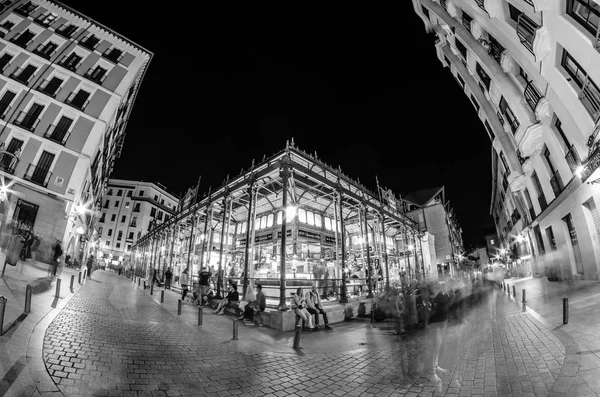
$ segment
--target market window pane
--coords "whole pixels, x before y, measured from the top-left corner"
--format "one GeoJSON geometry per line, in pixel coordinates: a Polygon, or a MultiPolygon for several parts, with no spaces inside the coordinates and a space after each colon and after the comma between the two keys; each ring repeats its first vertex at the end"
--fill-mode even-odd
{"type": "Polygon", "coordinates": [[[314,226],[314,213],[310,211],[308,211],[306,212],[307,220],[307,224],[313,226],[314,226]]]}
{"type": "Polygon", "coordinates": [[[325,217],[325,229],[327,230],[331,230],[332,228],[331,223],[331,219],[329,217],[325,217]]]}
{"type": "Polygon", "coordinates": [[[338,221],[337,224],[337,228],[339,229],[336,229],[340,232],[342,232],[341,222],[338,221]]]}
{"type": "Polygon", "coordinates": [[[260,218],[260,229],[262,229],[266,227],[266,217],[264,216],[260,218]]]}
{"type": "Polygon", "coordinates": [[[273,214],[269,214],[267,217],[267,222],[266,227],[270,227],[273,226],[273,214]]]}
{"type": "Polygon", "coordinates": [[[214,233],[214,235],[213,239],[215,243],[220,243],[220,234],[218,233],[214,233]]]}
{"type": "Polygon", "coordinates": [[[321,226],[322,228],[322,219],[320,214],[315,214],[315,226],[320,228],[321,226]]]}
{"type": "Polygon", "coordinates": [[[306,217],[306,212],[303,208],[299,208],[298,211],[298,218],[299,222],[305,223],[307,222],[306,217]]]}
{"type": "Polygon", "coordinates": [[[282,224],[282,211],[279,211],[277,215],[277,224],[280,225],[282,224]]]}
{"type": "Polygon", "coordinates": [[[374,240],[373,241],[373,236],[371,232],[368,233],[368,238],[369,244],[373,244],[374,240]]]}

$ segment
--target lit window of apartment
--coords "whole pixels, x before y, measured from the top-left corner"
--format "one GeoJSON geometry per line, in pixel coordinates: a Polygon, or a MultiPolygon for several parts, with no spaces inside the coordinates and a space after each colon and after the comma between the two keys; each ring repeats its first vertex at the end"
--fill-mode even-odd
{"type": "Polygon", "coordinates": [[[130,205],[130,203],[128,200],[125,205],[125,209],[129,209],[130,205]]]}
{"type": "Polygon", "coordinates": [[[600,23],[600,5],[593,0],[567,0],[567,14],[572,17],[587,30],[593,35],[596,36],[600,23]]]}
{"type": "Polygon", "coordinates": [[[600,91],[595,83],[568,52],[564,48],[563,51],[561,65],[572,79],[573,81],[581,90],[579,98],[590,115],[595,119],[600,115],[600,91]]]}

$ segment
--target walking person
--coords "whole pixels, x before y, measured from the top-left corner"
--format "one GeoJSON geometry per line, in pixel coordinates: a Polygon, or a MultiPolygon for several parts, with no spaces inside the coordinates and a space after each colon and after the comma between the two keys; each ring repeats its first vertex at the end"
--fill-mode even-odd
{"type": "Polygon", "coordinates": [[[61,258],[63,254],[62,243],[59,239],[53,247],[52,264],[52,275],[53,279],[56,277],[58,266],[60,262],[61,258]]]}
{"type": "Polygon", "coordinates": [[[87,278],[91,278],[93,268],[94,256],[92,255],[91,254],[88,258],[86,265],[87,269],[87,278]]]}
{"type": "Polygon", "coordinates": [[[182,295],[181,299],[183,302],[188,292],[189,285],[189,281],[188,268],[185,268],[180,277],[180,283],[182,290],[182,295]]]}
{"type": "Polygon", "coordinates": [[[431,296],[434,296],[432,303],[432,308],[433,314],[430,320],[430,329],[431,342],[433,347],[432,362],[432,374],[429,380],[433,383],[437,384],[442,381],[437,375],[437,373],[444,373],[448,371],[440,367],[439,364],[439,357],[441,348],[446,336],[449,307],[451,299],[447,292],[447,284],[444,282],[438,282],[433,286],[433,290],[431,296]]]}

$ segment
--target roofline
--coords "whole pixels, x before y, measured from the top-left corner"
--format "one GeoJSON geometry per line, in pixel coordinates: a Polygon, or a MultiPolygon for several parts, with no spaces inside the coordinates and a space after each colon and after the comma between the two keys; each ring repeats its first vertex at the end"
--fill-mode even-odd
{"type": "Polygon", "coordinates": [[[158,186],[156,183],[152,182],[140,181],[123,179],[113,178],[108,179],[107,187],[112,186],[115,184],[132,185],[137,187],[140,186],[146,186],[151,187],[163,193],[179,205],[179,198],[175,194],[168,191],[158,186]]]}
{"type": "MultiPolygon", "coordinates": [[[[432,198],[436,196],[440,191],[444,191],[444,201],[446,201],[445,198],[445,185],[443,185],[437,189],[434,194],[429,197],[428,202],[432,198]]],[[[409,199],[403,198],[403,201],[405,201],[420,207],[422,208],[426,206],[421,204],[415,203],[409,199]]],[[[419,192],[425,190],[434,189],[436,188],[430,188],[428,189],[423,189],[415,190],[408,192],[405,196],[410,194],[413,193],[419,192]]]]}
{"type": "Polygon", "coordinates": [[[91,22],[99,27],[104,29],[108,31],[127,43],[147,53],[152,57],[153,53],[142,46],[127,38],[126,37],[103,24],[88,16],[59,1],[55,0],[46,0],[56,4],[61,7],[63,7],[82,18],[87,20],[91,22]]]}

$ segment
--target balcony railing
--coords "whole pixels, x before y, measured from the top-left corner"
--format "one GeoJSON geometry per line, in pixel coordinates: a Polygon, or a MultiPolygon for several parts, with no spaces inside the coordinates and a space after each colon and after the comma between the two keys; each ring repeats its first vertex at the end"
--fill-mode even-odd
{"type": "Polygon", "coordinates": [[[62,59],[57,63],[61,66],[68,70],[72,71],[76,71],[81,65],[82,61],[81,60],[76,63],[72,62],[67,64],[68,55],[66,55],[62,57],[62,59]]]}
{"type": "Polygon", "coordinates": [[[9,76],[9,77],[15,80],[20,82],[25,85],[28,85],[35,73],[33,73],[28,76],[24,76],[22,75],[24,70],[23,68],[19,68],[12,72],[9,76]]]}
{"type": "Polygon", "coordinates": [[[19,126],[24,129],[31,131],[35,130],[40,121],[40,117],[36,117],[25,111],[21,111],[15,120],[14,124],[19,126]]]}
{"type": "Polygon", "coordinates": [[[590,114],[595,121],[600,120],[600,91],[594,82],[586,74],[585,80],[580,93],[579,98],[586,109],[590,114]]]}
{"type": "Polygon", "coordinates": [[[538,197],[538,201],[541,208],[541,211],[544,211],[547,207],[548,206],[544,195],[543,194],[539,196],[538,197]]]}
{"type": "Polygon", "coordinates": [[[51,51],[47,51],[48,45],[40,44],[37,48],[33,50],[34,53],[41,57],[45,58],[46,59],[50,59],[56,52],[58,47],[54,47],[51,51]]]}
{"type": "Polygon", "coordinates": [[[531,108],[534,113],[540,100],[542,99],[542,95],[533,81],[529,81],[524,91],[524,96],[530,108],[531,108]]]}
{"type": "Polygon", "coordinates": [[[69,129],[59,128],[57,130],[56,125],[51,124],[44,135],[45,139],[46,138],[62,145],[64,145],[68,139],[70,135],[70,131],[67,130],[69,129]]]}
{"type": "Polygon", "coordinates": [[[501,65],[502,57],[505,50],[505,49],[496,39],[491,36],[489,38],[489,48],[488,53],[497,63],[501,65]]]}
{"type": "Polygon", "coordinates": [[[533,54],[533,44],[536,36],[536,32],[540,27],[528,17],[524,14],[520,14],[518,18],[517,26],[516,31],[521,43],[533,54]]]}
{"type": "Polygon", "coordinates": [[[581,164],[581,161],[574,146],[575,145],[571,145],[565,157],[566,161],[569,166],[570,169],[574,174],[576,170],[581,164]]]}
{"type": "Polygon", "coordinates": [[[485,8],[484,0],[475,0],[475,3],[482,9],[486,11],[488,11],[485,8]]]}
{"type": "Polygon", "coordinates": [[[447,12],[447,0],[440,0],[440,4],[447,12]]]}
{"type": "Polygon", "coordinates": [[[44,80],[37,88],[37,90],[53,98],[55,97],[59,90],[61,85],[59,83],[58,85],[54,83],[50,84],[51,80],[44,80]]]}
{"type": "Polygon", "coordinates": [[[94,40],[91,36],[84,40],[79,41],[79,44],[88,49],[93,51],[94,50],[96,49],[99,44],[99,40],[94,40]]]}
{"type": "Polygon", "coordinates": [[[74,107],[82,111],[86,108],[89,102],[89,98],[84,101],[76,100],[75,101],[76,96],[76,92],[72,92],[69,96],[65,102],[69,105],[74,107]]]}
{"type": "Polygon", "coordinates": [[[24,17],[28,17],[37,7],[37,6],[31,3],[29,3],[21,6],[15,9],[14,12],[24,17]]]}
{"type": "Polygon", "coordinates": [[[463,12],[462,17],[462,23],[465,28],[470,32],[471,32],[471,25],[473,18],[467,14],[463,12]]]}
{"type": "Polygon", "coordinates": [[[15,169],[20,159],[14,154],[7,151],[0,151],[0,170],[10,174],[14,174],[15,169]]]}
{"type": "Polygon", "coordinates": [[[84,77],[96,83],[100,84],[105,80],[107,73],[105,70],[104,73],[94,76],[94,73],[96,69],[92,68],[89,68],[87,72],[84,75],[84,77]]]}
{"type": "Polygon", "coordinates": [[[24,180],[25,179],[44,187],[47,187],[52,174],[49,169],[49,167],[45,167],[30,163],[24,176],[24,180]]]}
{"type": "Polygon", "coordinates": [[[3,38],[9,33],[14,26],[14,23],[10,22],[11,21],[7,21],[0,25],[0,37],[3,38]]]}
{"type": "Polygon", "coordinates": [[[59,35],[68,39],[70,39],[72,35],[77,29],[77,27],[73,25],[67,24],[63,24],[56,29],[55,28],[55,32],[59,35]]]}
{"type": "Polygon", "coordinates": [[[49,27],[56,19],[55,17],[50,14],[48,15],[43,15],[43,14],[33,20],[35,22],[45,27],[49,27]]]}
{"type": "Polygon", "coordinates": [[[101,55],[105,58],[115,63],[118,63],[122,58],[124,54],[122,51],[117,50],[113,48],[112,50],[108,49],[101,55]]]}

